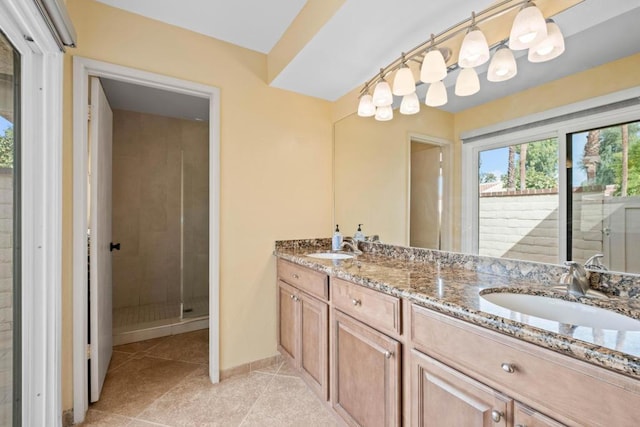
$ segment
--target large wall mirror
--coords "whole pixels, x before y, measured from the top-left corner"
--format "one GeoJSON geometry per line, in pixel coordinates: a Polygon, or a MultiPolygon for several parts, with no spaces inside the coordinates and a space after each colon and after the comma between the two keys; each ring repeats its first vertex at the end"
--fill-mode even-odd
{"type": "MultiPolygon", "coordinates": [[[[476,151],[477,159],[471,166],[462,162],[462,135],[481,128],[499,128],[502,122],[512,122],[578,102],[582,102],[627,90],[640,91],[640,29],[640,6],[621,5],[625,12],[610,13],[594,2],[585,1],[554,18],[566,29],[566,54],[546,64],[527,64],[526,56],[518,58],[519,75],[508,82],[488,84],[485,70],[480,70],[481,92],[466,99],[457,98],[438,110],[423,105],[419,114],[404,116],[396,110],[392,121],[380,122],[353,114],[334,122],[334,218],[345,235],[352,235],[361,222],[366,235],[378,234],[383,243],[477,253],[494,256],[555,263],[570,259],[584,262],[591,254],[604,253],[603,263],[612,270],[640,273],[640,255],[627,248],[640,234],[640,117],[610,115],[608,122],[599,121],[562,135],[563,140],[557,140],[558,133],[528,140],[520,140],[476,151]],[[522,199],[527,194],[540,193],[535,201],[546,212],[530,223],[521,238],[514,239],[513,231],[499,226],[518,223],[518,213],[533,212],[533,202],[522,199]],[[468,206],[475,203],[485,217],[477,221],[472,243],[465,242],[471,229],[462,221],[468,206]],[[470,181],[462,176],[475,176],[475,201],[463,199],[463,189],[470,181]],[[571,23],[590,18],[593,22],[580,30],[571,23]],[[515,211],[514,218],[504,219],[494,212],[505,213],[510,209],[515,211]],[[563,185],[570,196],[561,201],[558,188],[563,185]],[[507,191],[519,192],[520,199],[506,200],[507,191]],[[530,242],[541,243],[533,250],[525,246],[530,242]]],[[[451,99],[456,73],[451,73],[445,80],[451,99]]]]}

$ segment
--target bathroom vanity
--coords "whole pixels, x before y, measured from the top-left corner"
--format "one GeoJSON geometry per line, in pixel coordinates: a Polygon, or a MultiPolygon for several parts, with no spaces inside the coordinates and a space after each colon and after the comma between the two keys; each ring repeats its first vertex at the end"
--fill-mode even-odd
{"type": "Polygon", "coordinates": [[[630,296],[637,295],[640,284],[611,275],[593,284],[612,298],[601,301],[573,297],[552,289],[564,267],[361,242],[362,255],[344,260],[313,258],[306,255],[330,249],[329,239],[276,242],[278,270],[278,344],[280,352],[291,361],[314,391],[349,425],[378,426],[410,425],[549,426],[569,425],[636,426],[640,421],[640,328],[634,329],[634,319],[640,319],[640,308],[630,296]],[[631,321],[625,330],[604,329],[589,327],[539,318],[494,305],[480,295],[496,291],[540,295],[602,307],[631,321]]]}

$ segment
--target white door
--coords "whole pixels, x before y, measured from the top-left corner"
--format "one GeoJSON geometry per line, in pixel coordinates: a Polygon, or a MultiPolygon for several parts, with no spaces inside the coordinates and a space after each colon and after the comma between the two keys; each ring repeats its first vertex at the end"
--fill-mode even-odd
{"type": "Polygon", "coordinates": [[[622,271],[630,273],[640,273],[640,254],[637,249],[637,244],[640,238],[640,197],[616,197],[610,202],[608,207],[610,212],[605,223],[604,237],[605,259],[609,262],[608,266],[611,271],[622,271]]]}
{"type": "Polygon", "coordinates": [[[89,212],[90,236],[90,282],[89,291],[91,356],[90,363],[90,402],[98,401],[112,354],[112,264],[111,260],[112,206],[112,112],[98,78],[92,77],[91,82],[91,111],[89,128],[90,148],[90,203],[89,212]]]}

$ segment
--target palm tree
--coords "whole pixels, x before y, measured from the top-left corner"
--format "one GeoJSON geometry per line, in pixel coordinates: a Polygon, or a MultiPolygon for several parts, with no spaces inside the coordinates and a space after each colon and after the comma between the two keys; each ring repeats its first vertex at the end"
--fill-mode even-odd
{"type": "Polygon", "coordinates": [[[628,191],[628,163],[629,139],[628,124],[621,125],[622,153],[622,160],[621,183],[621,196],[626,198],[628,191]]]}
{"type": "Polygon", "coordinates": [[[507,184],[506,186],[508,190],[515,190],[515,146],[508,146],[508,159],[507,180],[507,184]]]}
{"type": "Polygon", "coordinates": [[[597,166],[600,161],[600,129],[596,129],[588,132],[587,139],[584,149],[584,153],[582,163],[587,175],[587,179],[588,185],[593,185],[595,182],[597,166]]]}
{"type": "Polygon", "coordinates": [[[519,161],[520,167],[520,190],[526,190],[526,161],[528,144],[525,143],[520,145],[520,157],[519,161]]]}

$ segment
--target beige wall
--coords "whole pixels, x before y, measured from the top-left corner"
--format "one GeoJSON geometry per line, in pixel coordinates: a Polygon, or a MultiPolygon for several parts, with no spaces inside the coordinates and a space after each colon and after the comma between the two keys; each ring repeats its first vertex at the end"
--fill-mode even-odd
{"type": "Polygon", "coordinates": [[[113,154],[113,241],[121,243],[121,250],[113,252],[113,306],[117,308],[158,303],[179,303],[181,299],[180,253],[181,249],[181,163],[184,156],[185,182],[184,188],[185,214],[185,284],[190,298],[196,287],[199,295],[207,295],[208,269],[208,123],[172,118],[114,109],[113,154]]]}
{"type": "Polygon", "coordinates": [[[371,118],[363,118],[356,115],[351,115],[337,122],[334,127],[335,153],[334,175],[335,211],[335,221],[339,224],[344,235],[353,235],[357,228],[357,223],[364,223],[363,231],[366,235],[378,234],[384,243],[407,245],[408,241],[408,192],[409,184],[408,167],[410,160],[410,135],[414,134],[448,140],[452,140],[453,115],[436,109],[424,107],[420,113],[410,116],[396,114],[393,120],[386,122],[378,122],[371,118]]]}
{"type": "Polygon", "coordinates": [[[67,5],[78,34],[78,49],[69,49],[65,61],[63,215],[63,337],[62,346],[63,410],[72,407],[72,205],[72,56],[77,55],[219,87],[221,91],[221,158],[220,329],[221,369],[276,355],[275,264],[272,254],[274,240],[315,236],[326,236],[330,233],[332,189],[331,167],[332,161],[331,114],[330,103],[269,87],[266,83],[266,59],[265,55],[116,9],[91,0],[69,0],[67,5]]]}

